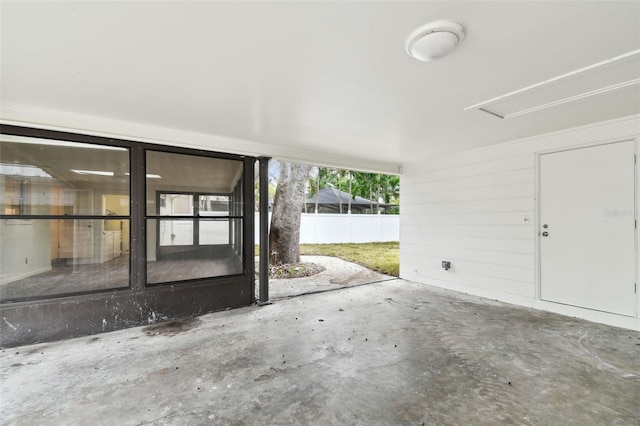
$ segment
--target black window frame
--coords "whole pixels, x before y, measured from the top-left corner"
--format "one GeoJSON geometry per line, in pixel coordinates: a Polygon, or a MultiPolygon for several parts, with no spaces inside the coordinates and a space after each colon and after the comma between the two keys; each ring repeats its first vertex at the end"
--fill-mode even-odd
{"type": "MultiPolygon", "coordinates": [[[[132,193],[132,148],[122,141],[91,136],[85,136],[63,132],[54,132],[45,130],[24,128],[16,126],[0,125],[0,134],[25,137],[33,139],[44,139],[98,146],[107,146],[125,149],[128,153],[129,161],[129,199],[131,203],[132,193]]],[[[36,220],[101,220],[105,221],[120,220],[127,220],[132,228],[132,211],[130,203],[129,215],[113,215],[103,214],[99,215],[75,214],[31,214],[25,212],[24,200],[22,200],[21,213],[8,215],[0,211],[0,220],[21,220],[25,221],[36,220]]],[[[129,258],[129,273],[126,285],[101,289],[72,291],[52,294],[38,295],[20,297],[0,298],[0,305],[8,303],[61,298],[73,296],[128,290],[132,288],[132,257],[130,253],[129,258]]],[[[131,234],[130,236],[130,248],[131,246],[131,234]]]]}
{"type": "MultiPolygon", "coordinates": [[[[254,216],[246,213],[253,210],[253,197],[245,197],[246,185],[254,179],[246,179],[253,170],[254,157],[144,142],[68,132],[4,124],[0,124],[0,134],[42,139],[125,148],[129,153],[129,215],[72,215],[7,215],[0,211],[0,220],[11,219],[29,220],[34,219],[64,219],[129,220],[130,234],[129,270],[128,285],[123,287],[69,292],[51,295],[40,295],[0,300],[0,306],[5,306],[12,303],[48,300],[59,300],[71,297],[78,297],[96,294],[110,294],[126,292],[141,293],[158,287],[182,284],[207,285],[226,282],[231,278],[242,277],[253,283],[254,264],[248,250],[253,250],[253,239],[244,238],[240,252],[243,268],[242,273],[159,283],[147,283],[147,242],[146,179],[146,151],[154,151],[240,161],[243,167],[241,190],[244,210],[242,215],[229,219],[240,219],[240,234],[253,236],[254,216]]],[[[252,284],[249,292],[254,300],[254,292],[252,284]]]]}
{"type": "MultiPolygon", "coordinates": [[[[156,193],[156,215],[151,215],[147,214],[147,219],[156,219],[156,235],[160,235],[160,220],[188,220],[193,222],[193,241],[192,245],[197,246],[210,245],[212,244],[201,244],[199,240],[199,224],[201,220],[226,220],[231,221],[237,219],[242,219],[244,215],[231,215],[232,205],[231,201],[233,192],[228,194],[224,193],[206,192],[199,191],[195,192],[181,191],[168,191],[158,190],[156,193]],[[192,215],[162,215],[158,212],[161,206],[161,195],[192,195],[194,210],[192,215]],[[200,216],[199,199],[200,196],[224,196],[229,197],[229,214],[217,216],[200,216]]],[[[160,241],[158,240],[156,246],[157,250],[160,245],[160,241]]]]}

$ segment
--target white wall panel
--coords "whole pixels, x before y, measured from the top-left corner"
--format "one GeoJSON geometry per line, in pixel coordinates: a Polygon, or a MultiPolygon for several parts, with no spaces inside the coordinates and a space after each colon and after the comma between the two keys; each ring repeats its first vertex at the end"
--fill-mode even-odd
{"type": "Polygon", "coordinates": [[[459,201],[482,200],[490,200],[521,197],[523,193],[534,193],[534,181],[525,183],[497,185],[483,188],[463,189],[433,192],[429,193],[423,192],[412,192],[410,191],[404,192],[404,183],[405,179],[403,177],[402,181],[403,195],[416,195],[413,197],[409,197],[408,201],[403,200],[403,206],[428,202],[448,202],[459,201]]]}
{"type": "Polygon", "coordinates": [[[428,169],[415,173],[418,180],[414,183],[419,184],[420,181],[426,180],[433,181],[444,180],[453,178],[470,177],[486,174],[493,174],[500,172],[526,169],[534,167],[534,162],[529,155],[519,155],[514,157],[504,158],[496,160],[483,161],[455,166],[436,169],[428,169]]]}
{"type": "Polygon", "coordinates": [[[487,297],[492,297],[498,300],[506,300],[508,295],[513,295],[520,296],[524,298],[533,298],[535,293],[533,292],[529,283],[494,277],[489,277],[477,274],[467,273],[453,273],[452,270],[445,272],[441,269],[431,268],[420,265],[410,264],[407,274],[403,273],[403,278],[412,281],[421,282],[428,280],[427,284],[433,285],[446,288],[454,288],[459,291],[471,294],[477,294],[487,297]]]}
{"type": "Polygon", "coordinates": [[[403,218],[401,232],[401,236],[415,235],[426,236],[446,236],[451,238],[456,242],[456,246],[460,243],[456,240],[459,237],[491,238],[496,239],[533,239],[535,235],[534,227],[494,226],[489,225],[481,226],[449,225],[430,225],[419,223],[420,217],[415,216],[408,219],[403,218]]]}
{"type": "MultiPolygon", "coordinates": [[[[635,116],[479,149],[435,158],[424,159],[405,165],[401,181],[401,210],[400,237],[401,245],[400,266],[402,278],[515,303],[566,313],[561,306],[551,306],[536,299],[537,288],[536,171],[535,167],[537,153],[617,140],[636,139],[640,133],[640,116],[635,116]],[[442,260],[449,260],[453,266],[448,272],[441,268],[442,260]]],[[[590,315],[589,310],[580,310],[582,317],[629,327],[629,320],[603,317],[601,313],[590,315]]],[[[640,316],[636,313],[636,321],[631,327],[640,329],[640,316]]],[[[576,310],[572,309],[570,314],[575,315],[576,310]]]]}
{"type": "Polygon", "coordinates": [[[434,202],[420,202],[403,206],[403,214],[407,215],[420,214],[427,208],[430,212],[437,213],[458,214],[463,213],[511,212],[533,211],[534,207],[534,197],[514,197],[509,198],[486,200],[465,200],[434,202]]]}
{"type": "MultiPolygon", "coordinates": [[[[456,267],[456,270],[461,270],[457,266],[457,261],[472,262],[482,264],[493,265],[508,268],[515,267],[523,269],[529,269],[533,272],[535,264],[535,260],[534,255],[530,255],[518,253],[511,253],[482,250],[476,250],[457,247],[453,248],[449,247],[433,247],[421,245],[414,245],[419,247],[420,251],[420,255],[407,255],[406,260],[419,262],[419,258],[433,257],[441,260],[447,260],[451,261],[452,267],[456,267]]],[[[521,280],[533,282],[533,277],[530,278],[521,280]]],[[[504,277],[504,273],[492,276],[499,276],[504,277]]],[[[437,266],[440,267],[440,262],[437,266]]]]}
{"type": "Polygon", "coordinates": [[[403,190],[408,195],[416,195],[465,189],[477,189],[502,185],[534,182],[535,175],[533,165],[531,168],[485,174],[474,176],[466,176],[458,178],[452,178],[444,180],[428,181],[427,179],[418,185],[408,185],[402,184],[403,190]]]}
{"type": "Polygon", "coordinates": [[[524,210],[519,212],[499,212],[477,213],[462,213],[458,214],[438,213],[429,213],[427,209],[427,214],[420,216],[422,224],[433,225],[488,225],[531,226],[523,223],[523,217],[530,216],[533,212],[528,210],[524,210]]]}
{"type": "Polygon", "coordinates": [[[514,238],[477,238],[464,236],[460,237],[445,235],[433,235],[429,236],[425,235],[408,233],[410,234],[402,234],[402,238],[403,244],[414,244],[423,246],[457,248],[461,246],[471,249],[489,251],[494,251],[503,253],[534,254],[534,248],[532,245],[533,238],[518,239],[514,238]]]}

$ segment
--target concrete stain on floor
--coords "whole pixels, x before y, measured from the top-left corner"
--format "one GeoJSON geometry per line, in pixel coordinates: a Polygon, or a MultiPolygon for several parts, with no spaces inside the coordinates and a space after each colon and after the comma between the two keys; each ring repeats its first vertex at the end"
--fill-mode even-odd
{"type": "Polygon", "coordinates": [[[263,307],[255,306],[205,315],[185,326],[165,324],[164,330],[181,329],[179,333],[156,333],[164,328],[137,328],[64,341],[3,350],[0,360],[1,401],[0,422],[7,425],[111,424],[134,425],[394,425],[487,424],[561,425],[640,424],[640,333],[472,297],[401,280],[396,280],[281,300],[263,307]]]}
{"type": "Polygon", "coordinates": [[[175,335],[192,329],[200,325],[203,322],[198,318],[185,318],[162,322],[146,326],[142,329],[146,334],[151,336],[158,335],[175,335]]]}

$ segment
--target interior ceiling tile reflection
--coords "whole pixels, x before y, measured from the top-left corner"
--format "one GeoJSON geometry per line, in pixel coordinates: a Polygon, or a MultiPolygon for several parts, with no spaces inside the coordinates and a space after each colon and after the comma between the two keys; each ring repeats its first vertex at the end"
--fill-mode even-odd
{"type": "Polygon", "coordinates": [[[32,123],[170,144],[260,156],[268,156],[375,171],[397,172],[400,165],[443,153],[461,151],[640,113],[640,2],[491,2],[487,1],[377,2],[30,2],[3,1],[1,62],[2,119],[6,124],[32,123]]]}

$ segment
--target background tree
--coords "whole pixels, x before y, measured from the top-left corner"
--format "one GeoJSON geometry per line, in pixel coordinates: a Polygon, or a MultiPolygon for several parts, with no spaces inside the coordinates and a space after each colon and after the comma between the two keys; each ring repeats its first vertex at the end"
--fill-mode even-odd
{"type": "Polygon", "coordinates": [[[319,200],[318,196],[319,190],[331,185],[331,176],[329,168],[315,167],[310,173],[308,180],[309,184],[309,197],[316,197],[315,204],[315,212],[318,213],[319,204],[319,200]]]}
{"type": "Polygon", "coordinates": [[[390,204],[393,206],[386,210],[386,213],[391,214],[399,214],[400,181],[400,177],[395,175],[383,175],[386,176],[384,181],[384,185],[382,193],[382,198],[386,204],[390,204]]]}
{"type": "Polygon", "coordinates": [[[339,213],[342,214],[343,212],[342,192],[342,188],[344,177],[345,171],[341,169],[337,169],[339,170],[336,170],[336,174],[338,182],[338,186],[339,208],[339,213]]]}
{"type": "Polygon", "coordinates": [[[351,207],[353,196],[353,176],[351,171],[347,170],[346,172],[346,176],[348,180],[348,191],[349,195],[348,202],[348,208],[347,210],[350,215],[351,211],[351,207]]]}
{"type": "MultiPolygon", "coordinates": [[[[400,180],[399,176],[344,170],[340,170],[329,168],[319,168],[313,179],[313,184],[311,192],[311,196],[317,194],[319,190],[328,187],[332,187],[338,190],[339,195],[346,191],[353,196],[358,196],[370,200],[370,212],[373,213],[380,211],[380,203],[396,205],[392,209],[386,208],[384,212],[398,214],[399,192],[399,184],[400,180]]],[[[339,212],[344,213],[341,196],[339,200],[339,212]]],[[[353,197],[350,197],[347,209],[350,210],[353,197]]]]}
{"type": "Polygon", "coordinates": [[[269,236],[270,252],[270,264],[298,263],[300,259],[299,253],[300,223],[308,177],[313,166],[280,162],[280,173],[275,195],[269,236]]]}
{"type": "Polygon", "coordinates": [[[375,182],[377,174],[372,173],[360,172],[356,172],[356,188],[353,194],[370,200],[370,212],[373,213],[374,209],[373,204],[376,202],[374,198],[374,194],[375,182]]]}

